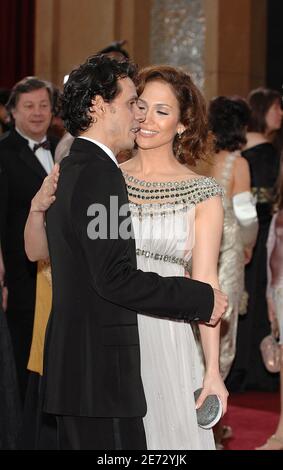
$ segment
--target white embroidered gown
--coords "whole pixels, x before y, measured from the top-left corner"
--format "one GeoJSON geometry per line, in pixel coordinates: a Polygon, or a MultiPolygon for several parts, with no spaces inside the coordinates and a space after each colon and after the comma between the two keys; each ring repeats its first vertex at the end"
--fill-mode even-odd
{"type": "MultiPolygon", "coordinates": [[[[195,341],[190,324],[179,321],[160,319],[139,314],[138,321],[141,351],[141,371],[147,404],[147,413],[144,419],[148,450],[215,449],[212,431],[199,428],[197,424],[193,392],[202,385],[201,365],[195,341]]],[[[184,276],[189,271],[194,239],[195,206],[202,201],[217,195],[222,195],[222,190],[213,178],[199,177],[184,181],[168,183],[151,183],[139,180],[124,173],[130,200],[130,206],[136,242],[138,268],[144,271],[152,271],[164,276],[184,276]]]]}

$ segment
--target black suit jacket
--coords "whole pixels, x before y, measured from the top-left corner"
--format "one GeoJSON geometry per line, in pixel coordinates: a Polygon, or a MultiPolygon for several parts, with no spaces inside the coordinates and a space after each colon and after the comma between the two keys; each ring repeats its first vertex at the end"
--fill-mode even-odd
{"type": "MultiPolygon", "coordinates": [[[[146,404],[140,374],[140,357],[137,312],[146,312],[152,315],[187,320],[197,318],[209,320],[213,307],[213,291],[209,285],[181,277],[163,278],[152,272],[145,273],[136,269],[135,242],[133,238],[126,240],[121,238],[111,239],[109,222],[104,238],[92,239],[87,234],[93,217],[88,215],[89,207],[95,203],[106,207],[109,221],[110,196],[115,196],[117,205],[113,213],[117,214],[123,205],[128,203],[126,186],[121,171],[103,150],[91,142],[76,138],[71,148],[70,156],[62,162],[56,200],[47,213],[47,230],[53,281],[53,298],[52,311],[46,337],[45,364],[45,411],[58,414],[100,417],[126,417],[143,416],[146,412],[146,404]]],[[[126,222],[126,214],[118,216],[119,223],[126,222]]]]}
{"type": "MultiPolygon", "coordinates": [[[[0,138],[0,235],[6,272],[6,283],[9,289],[9,299],[8,308],[15,310],[30,310],[32,316],[34,310],[36,273],[37,263],[29,262],[24,249],[24,229],[32,198],[39,189],[44,179],[47,175],[44,169],[28,145],[28,141],[18,134],[14,129],[0,138]]],[[[51,144],[51,151],[54,156],[56,143],[54,140],[51,144]]]]}

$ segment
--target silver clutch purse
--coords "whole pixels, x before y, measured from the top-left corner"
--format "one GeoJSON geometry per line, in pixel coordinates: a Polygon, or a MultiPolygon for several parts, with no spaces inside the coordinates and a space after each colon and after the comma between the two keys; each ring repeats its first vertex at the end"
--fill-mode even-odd
{"type": "Polygon", "coordinates": [[[268,371],[272,373],[276,373],[280,371],[280,346],[279,344],[272,334],[270,334],[263,338],[260,344],[260,349],[264,365],[268,371]]]}
{"type": "MultiPolygon", "coordinates": [[[[222,405],[220,398],[216,395],[208,395],[201,406],[201,407],[196,410],[197,420],[199,427],[206,429],[212,428],[220,419],[222,415],[223,410],[222,405]]],[[[195,391],[194,393],[195,403],[201,393],[202,389],[200,388],[195,391]]]]}

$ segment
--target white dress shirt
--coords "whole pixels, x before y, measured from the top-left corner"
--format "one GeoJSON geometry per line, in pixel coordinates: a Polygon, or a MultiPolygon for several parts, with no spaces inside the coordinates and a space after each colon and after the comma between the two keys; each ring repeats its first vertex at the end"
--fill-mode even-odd
{"type": "MultiPolygon", "coordinates": [[[[44,147],[40,147],[34,153],[36,157],[45,170],[47,174],[50,174],[54,165],[54,162],[52,156],[51,151],[43,148],[44,147]]],[[[39,142],[35,141],[29,137],[25,135],[16,127],[16,131],[24,138],[28,140],[28,144],[31,150],[33,151],[34,145],[45,141],[46,140],[46,136],[39,142]]]]}
{"type": "Polygon", "coordinates": [[[114,154],[110,148],[109,148],[105,145],[93,139],[87,137],[81,136],[78,137],[78,138],[87,140],[95,144],[101,148],[111,159],[117,166],[118,168],[119,166],[118,162],[114,154]]]}

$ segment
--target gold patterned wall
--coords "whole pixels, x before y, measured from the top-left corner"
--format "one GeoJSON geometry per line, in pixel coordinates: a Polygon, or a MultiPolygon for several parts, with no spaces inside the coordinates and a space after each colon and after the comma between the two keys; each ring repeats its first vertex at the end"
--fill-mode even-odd
{"type": "Polygon", "coordinates": [[[190,72],[198,85],[202,88],[204,84],[204,62],[206,29],[204,7],[204,0],[152,0],[151,17],[151,63],[157,63],[170,64],[175,66],[179,66],[190,72]]]}

